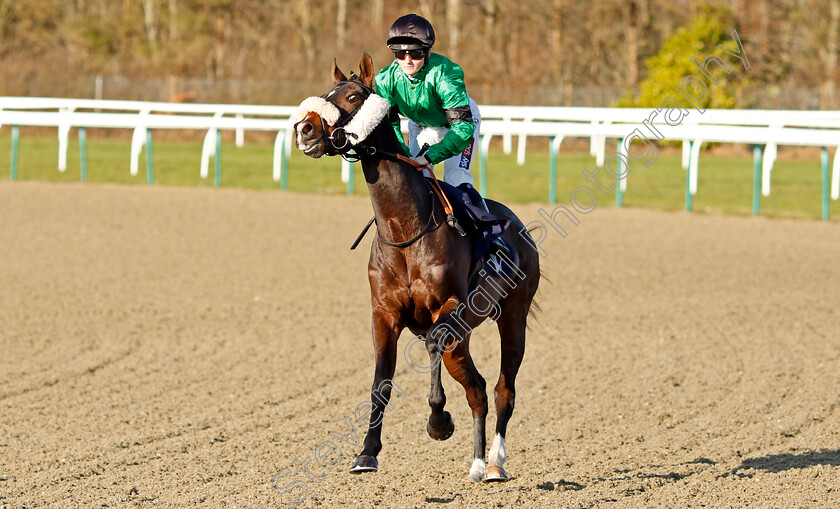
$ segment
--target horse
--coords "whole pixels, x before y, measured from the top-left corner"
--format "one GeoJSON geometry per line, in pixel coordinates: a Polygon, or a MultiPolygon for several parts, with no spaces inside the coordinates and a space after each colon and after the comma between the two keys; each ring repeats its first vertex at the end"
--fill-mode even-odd
{"type": "MultiPolygon", "coordinates": [[[[365,52],[360,62],[360,74],[347,77],[332,60],[333,88],[321,97],[310,97],[301,103],[294,126],[295,144],[303,153],[316,159],[324,155],[354,155],[361,160],[377,227],[377,236],[371,247],[368,269],[372,307],[372,329],[375,363],[370,421],[361,451],[349,472],[377,472],[384,412],[389,404],[398,351],[398,338],[406,327],[424,343],[430,359],[431,387],[428,401],[431,411],[426,430],[433,439],[446,440],[454,431],[454,422],[445,408],[446,398],[441,382],[441,361],[451,376],[463,386],[474,421],[474,460],[463,482],[502,481],[509,479],[503,465],[507,456],[505,440],[508,423],[514,410],[515,379],[523,359],[528,315],[540,280],[539,257],[529,233],[515,214],[499,202],[485,200],[491,212],[512,222],[503,236],[517,256],[510,277],[492,277],[482,269],[473,289],[469,291],[469,275],[473,264],[470,238],[445,225],[443,205],[419,170],[408,163],[389,119],[395,114],[384,98],[375,94],[372,58],[365,52]],[[496,428],[487,463],[485,427],[488,405],[485,380],[476,369],[469,351],[470,332],[492,314],[501,338],[501,370],[495,389],[496,428]]],[[[505,265],[515,261],[504,256],[505,265]]]]}

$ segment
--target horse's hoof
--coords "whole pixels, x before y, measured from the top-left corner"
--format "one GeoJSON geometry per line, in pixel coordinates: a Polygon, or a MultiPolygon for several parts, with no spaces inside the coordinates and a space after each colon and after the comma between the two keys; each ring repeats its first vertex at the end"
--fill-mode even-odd
{"type": "Polygon", "coordinates": [[[489,465],[486,469],[484,477],[484,482],[500,482],[507,481],[508,479],[507,475],[502,467],[497,465],[489,465]]]}
{"type": "Polygon", "coordinates": [[[366,455],[359,455],[356,459],[349,472],[358,474],[368,472],[376,472],[378,469],[378,463],[376,458],[372,456],[366,455]]]}
{"type": "Polygon", "coordinates": [[[460,481],[466,484],[476,484],[482,481],[482,472],[472,472],[460,481]]]}
{"type": "Polygon", "coordinates": [[[433,427],[430,420],[427,423],[427,431],[430,437],[436,440],[440,440],[441,441],[446,440],[451,437],[454,432],[455,426],[450,414],[448,412],[444,412],[444,417],[448,420],[445,424],[437,428],[433,427]]]}

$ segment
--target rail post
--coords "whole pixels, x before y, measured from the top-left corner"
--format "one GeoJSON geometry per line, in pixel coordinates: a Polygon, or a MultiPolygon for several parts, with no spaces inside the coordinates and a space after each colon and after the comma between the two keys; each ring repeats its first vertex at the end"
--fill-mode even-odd
{"type": "Polygon", "coordinates": [[[11,151],[10,181],[15,181],[17,178],[18,161],[19,151],[19,126],[16,125],[12,126],[11,151]]]}
{"type": "Polygon", "coordinates": [[[146,129],[146,155],[147,177],[147,185],[151,186],[154,182],[154,170],[153,165],[152,136],[151,129],[146,129]]]}
{"type": "Polygon", "coordinates": [[[215,155],[214,159],[215,169],[215,187],[220,187],[221,185],[222,172],[221,167],[221,157],[222,143],[221,130],[217,128],[216,132],[215,143],[215,155]]]}
{"type": "Polygon", "coordinates": [[[85,182],[87,178],[87,162],[86,139],[86,131],[85,127],[79,127],[78,130],[79,143],[80,157],[80,181],[85,182]]]}
{"type": "Polygon", "coordinates": [[[822,167],[822,189],[823,193],[822,200],[822,218],[825,222],[829,220],[830,208],[830,191],[829,168],[829,156],[827,147],[822,147],[821,159],[822,167]]]}
{"type": "Polygon", "coordinates": [[[752,216],[759,216],[760,204],[761,187],[762,167],[762,149],[760,145],[756,144],[753,149],[754,160],[753,183],[753,201],[752,216]]]}
{"type": "Polygon", "coordinates": [[[557,186],[556,182],[557,178],[557,153],[555,149],[555,138],[553,135],[550,139],[549,151],[550,149],[550,165],[549,188],[549,204],[554,205],[556,201],[557,186]]]}
{"type": "Polygon", "coordinates": [[[692,172],[696,171],[694,167],[694,159],[693,154],[694,142],[689,140],[689,156],[688,165],[686,169],[685,208],[686,206],[686,211],[691,212],[692,208],[693,197],[691,193],[691,184],[692,172]]]}
{"type": "MultiPolygon", "coordinates": [[[[623,185],[622,179],[618,179],[620,180],[616,184],[616,208],[623,208],[623,200],[624,194],[623,185]]],[[[622,160],[619,156],[618,161],[618,169],[619,175],[624,175],[624,181],[629,176],[624,174],[624,170],[622,160]]],[[[619,138],[617,144],[617,153],[621,154],[624,140],[623,138],[619,138]]]]}

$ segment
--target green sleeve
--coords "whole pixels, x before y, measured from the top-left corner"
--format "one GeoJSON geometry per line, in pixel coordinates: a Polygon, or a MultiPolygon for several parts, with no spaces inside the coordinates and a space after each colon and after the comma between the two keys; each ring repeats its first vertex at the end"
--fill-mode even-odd
{"type": "MultiPolygon", "coordinates": [[[[472,143],[474,131],[474,123],[465,121],[458,121],[451,124],[449,130],[442,141],[429,148],[427,155],[430,161],[436,164],[462,152],[472,143]]],[[[448,77],[443,77],[436,88],[441,101],[441,105],[444,110],[469,105],[469,98],[466,91],[461,72],[448,77]]]]}

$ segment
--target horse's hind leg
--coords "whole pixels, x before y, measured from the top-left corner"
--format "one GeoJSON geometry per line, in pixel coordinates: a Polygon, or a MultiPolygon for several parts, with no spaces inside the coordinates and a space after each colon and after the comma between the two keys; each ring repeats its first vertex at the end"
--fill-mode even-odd
{"type": "Polygon", "coordinates": [[[497,416],[496,431],[490,450],[488,466],[486,470],[485,481],[503,481],[508,479],[503,466],[506,456],[505,438],[507,425],[514,410],[515,394],[515,379],[522,361],[524,353],[526,324],[528,306],[520,307],[504,309],[497,323],[501,338],[501,367],[499,379],[495,388],[495,399],[497,416]]]}
{"type": "Polygon", "coordinates": [[[471,409],[474,421],[474,460],[469,473],[462,482],[473,483],[480,482],[484,477],[486,466],[485,459],[486,437],[485,430],[486,416],[488,412],[488,406],[485,381],[476,368],[469,352],[469,333],[462,341],[458,342],[456,346],[447,348],[443,356],[443,360],[450,375],[464,387],[469,405],[471,409]]]}

